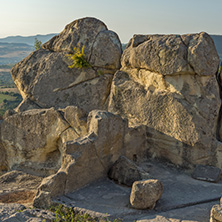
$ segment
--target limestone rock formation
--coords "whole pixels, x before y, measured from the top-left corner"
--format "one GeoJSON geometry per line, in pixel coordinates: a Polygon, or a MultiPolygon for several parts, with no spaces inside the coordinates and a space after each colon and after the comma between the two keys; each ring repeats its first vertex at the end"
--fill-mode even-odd
{"type": "Polygon", "coordinates": [[[70,105],[78,106],[88,112],[94,109],[107,109],[107,97],[108,97],[113,74],[120,68],[120,58],[122,51],[121,44],[117,34],[107,29],[104,23],[94,18],[84,18],[75,21],[66,26],[64,30],[57,36],[56,36],[43,45],[42,49],[36,51],[31,54],[12,68],[12,77],[24,100],[17,110],[22,111],[34,108],[51,108],[49,107],[64,108],[70,105]],[[92,67],[80,69],[75,68],[71,69],[67,67],[70,63],[67,57],[67,53],[74,53],[72,48],[76,47],[82,49],[83,45],[85,56],[92,67]]]}
{"type": "Polygon", "coordinates": [[[140,35],[135,35],[130,41],[121,58],[122,69],[115,74],[112,85],[108,110],[128,119],[130,126],[147,125],[147,141],[151,155],[165,158],[176,164],[182,165],[199,164],[216,164],[215,157],[217,145],[216,136],[217,121],[220,104],[219,92],[217,82],[215,76],[219,63],[219,59],[213,42],[209,35],[205,33],[185,35],[148,35],[144,36],[140,35]]]}
{"type": "MultiPolygon", "coordinates": [[[[53,197],[78,189],[87,184],[107,175],[109,169],[121,155],[129,159],[126,165],[136,171],[136,180],[144,178],[133,163],[148,157],[161,157],[181,166],[192,166],[198,164],[216,165],[221,168],[222,143],[218,142],[216,132],[221,135],[219,110],[221,102],[215,74],[218,68],[219,60],[213,41],[208,34],[204,33],[185,35],[135,35],[130,41],[122,56],[121,44],[117,35],[108,29],[104,23],[94,18],[83,18],[68,24],[62,32],[43,45],[41,49],[34,52],[12,68],[12,77],[23,98],[22,103],[13,111],[8,111],[0,123],[0,174],[13,169],[20,170],[38,176],[44,177],[39,186],[34,201],[36,207],[48,207],[51,203],[53,197]],[[80,69],[67,67],[71,64],[66,55],[75,53],[74,47],[84,49],[85,57],[91,66],[80,69]],[[120,57],[122,67],[120,68],[120,57]]],[[[162,192],[162,185],[158,182],[141,182],[145,187],[151,184],[158,184],[151,195],[152,202],[147,205],[141,201],[142,205],[136,203],[132,193],[131,204],[137,208],[152,208],[162,192]]],[[[131,184],[128,179],[123,178],[124,183],[131,184]]]]}
{"type": "Polygon", "coordinates": [[[132,206],[133,207],[137,209],[148,209],[148,208],[152,209],[155,207],[157,200],[159,200],[163,192],[163,186],[161,182],[157,180],[146,180],[144,181],[138,181],[134,182],[132,188],[130,198],[130,202],[132,206]]]}

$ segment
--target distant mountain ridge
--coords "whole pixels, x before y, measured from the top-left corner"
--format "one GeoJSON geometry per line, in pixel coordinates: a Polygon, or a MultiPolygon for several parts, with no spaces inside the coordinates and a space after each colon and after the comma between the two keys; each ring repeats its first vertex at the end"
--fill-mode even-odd
{"type": "Polygon", "coordinates": [[[57,35],[54,33],[52,34],[42,35],[26,36],[28,37],[22,36],[9,36],[5,38],[0,38],[0,65],[9,64],[14,64],[20,61],[34,51],[34,46],[35,40],[36,38],[43,43],[47,42],[49,40],[54,36],[57,35]]]}
{"type": "Polygon", "coordinates": [[[211,36],[214,41],[216,48],[221,60],[222,60],[222,35],[211,35],[211,36]]]}
{"type": "Polygon", "coordinates": [[[54,36],[58,34],[57,33],[53,33],[51,34],[41,35],[37,34],[39,35],[27,36],[9,36],[4,38],[0,38],[0,42],[3,43],[23,43],[34,46],[35,41],[35,37],[36,38],[42,42],[43,43],[44,43],[49,40],[54,36]]]}
{"type": "Polygon", "coordinates": [[[23,43],[10,43],[0,42],[0,65],[7,64],[14,64],[20,61],[27,56],[33,51],[34,51],[34,45],[30,45],[23,43]]]}
{"type": "MultiPolygon", "coordinates": [[[[56,35],[58,35],[58,33],[53,33],[44,35],[22,36],[9,36],[4,38],[0,38],[0,65],[5,64],[13,63],[14,64],[20,61],[21,60],[33,51],[34,51],[34,46],[35,40],[36,38],[42,42],[43,43],[47,42],[49,40],[56,35]]],[[[222,60],[222,35],[211,35],[211,36],[214,41],[217,50],[221,60],[222,60]]],[[[122,43],[123,49],[125,48],[127,44],[122,43]]]]}

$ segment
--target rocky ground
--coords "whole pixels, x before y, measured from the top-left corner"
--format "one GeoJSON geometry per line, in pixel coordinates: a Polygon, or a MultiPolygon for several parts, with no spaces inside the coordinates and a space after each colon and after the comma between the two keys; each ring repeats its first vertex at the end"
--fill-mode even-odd
{"type": "MultiPolygon", "coordinates": [[[[178,168],[172,165],[155,161],[142,162],[139,166],[145,170],[153,178],[159,179],[162,182],[164,189],[162,196],[153,210],[136,210],[131,207],[129,200],[131,188],[126,186],[120,185],[107,178],[102,179],[74,192],[72,192],[54,199],[55,202],[71,207],[78,212],[87,213],[94,217],[99,218],[109,217],[111,218],[122,218],[124,222],[139,221],[139,222],[158,221],[170,221],[177,222],[194,221],[205,222],[209,221],[210,211],[213,205],[218,204],[222,193],[222,183],[221,179],[218,183],[212,183],[191,178],[191,171],[178,168]]],[[[26,201],[22,200],[23,194],[15,201],[4,201],[5,199],[1,198],[1,202],[6,202],[0,205],[0,221],[40,221],[43,219],[51,219],[56,218],[54,214],[47,211],[36,209],[29,209],[30,205],[26,201]]],[[[27,175],[15,173],[16,171],[8,176],[4,183],[4,190],[9,190],[6,192],[12,194],[14,189],[18,190],[19,184],[21,182],[26,189],[34,189],[33,184],[27,179],[27,175]],[[11,175],[19,175],[20,180],[16,179],[11,175]],[[17,181],[17,187],[12,181],[17,181]]],[[[35,177],[35,182],[38,183],[39,179],[35,177]]],[[[1,179],[7,176],[3,175],[1,179]]]]}
{"type": "Polygon", "coordinates": [[[81,208],[84,211],[92,215],[103,216],[108,215],[113,218],[121,218],[125,221],[129,222],[138,221],[142,222],[149,221],[173,221],[177,222],[182,221],[194,221],[205,222],[209,221],[210,211],[213,205],[219,203],[222,191],[222,185],[221,181],[218,183],[212,183],[196,180],[191,177],[191,172],[182,170],[159,162],[145,162],[141,164],[144,170],[148,171],[151,176],[160,180],[163,184],[164,190],[161,199],[158,201],[154,210],[135,210],[130,205],[129,198],[131,189],[125,186],[116,185],[113,181],[107,179],[101,180],[75,192],[63,196],[59,198],[59,202],[69,206],[81,208]]]}

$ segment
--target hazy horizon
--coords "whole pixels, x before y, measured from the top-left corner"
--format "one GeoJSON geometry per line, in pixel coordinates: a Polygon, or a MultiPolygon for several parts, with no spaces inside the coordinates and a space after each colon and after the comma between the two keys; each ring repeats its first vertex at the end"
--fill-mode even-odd
{"type": "Polygon", "coordinates": [[[0,14],[0,28],[1,26],[0,38],[11,36],[24,36],[43,35],[53,33],[60,33],[68,23],[80,18],[87,17],[96,17],[105,23],[109,29],[115,31],[119,36],[122,42],[128,42],[131,37],[135,34],[175,34],[198,33],[202,31],[215,35],[222,35],[220,17],[222,5],[222,0],[216,0],[212,1],[206,0],[187,0],[182,2],[177,0],[136,0],[138,1],[125,0],[119,1],[115,0],[111,1],[103,0],[86,0],[80,2],[76,0],[40,0],[37,2],[33,0],[22,0],[18,1],[14,0],[0,0],[2,12],[0,14]]]}
{"type": "Polygon", "coordinates": [[[24,35],[11,35],[3,37],[0,37],[2,40],[2,38],[13,37],[30,37],[38,35],[46,35],[55,34],[59,34],[57,33],[46,33],[42,34],[36,33],[38,34],[24,35]]]}

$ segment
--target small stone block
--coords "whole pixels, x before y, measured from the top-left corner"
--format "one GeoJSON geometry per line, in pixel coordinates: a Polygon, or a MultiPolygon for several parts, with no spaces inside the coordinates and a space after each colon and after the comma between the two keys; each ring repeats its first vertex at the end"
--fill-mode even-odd
{"type": "Polygon", "coordinates": [[[192,174],[192,176],[194,179],[201,180],[209,182],[215,182],[215,183],[219,181],[221,176],[221,169],[220,169],[216,167],[211,166],[197,165],[192,174]]]}

